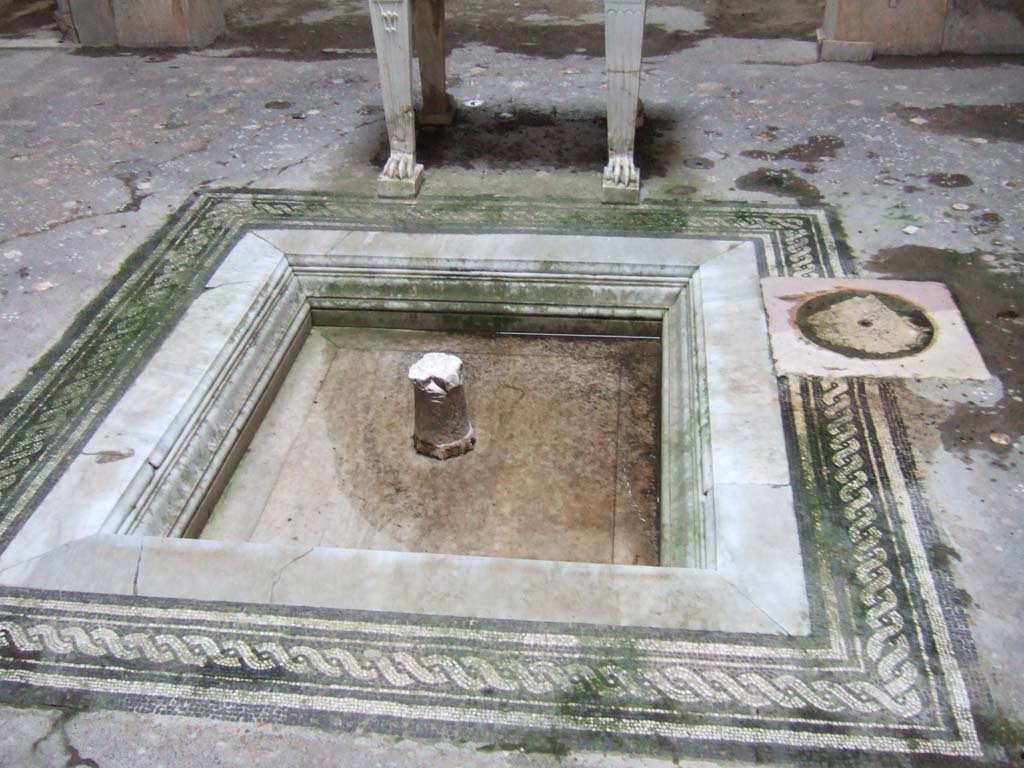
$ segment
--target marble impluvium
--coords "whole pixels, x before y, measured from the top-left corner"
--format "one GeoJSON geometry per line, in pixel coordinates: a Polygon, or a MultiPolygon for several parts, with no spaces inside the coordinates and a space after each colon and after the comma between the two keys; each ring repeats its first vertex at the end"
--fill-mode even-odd
{"type": "MultiPolygon", "coordinates": [[[[940,535],[923,498],[891,381],[852,374],[773,374],[768,339],[793,307],[783,298],[821,292],[821,279],[848,271],[824,210],[714,203],[650,204],[638,208],[447,197],[391,206],[364,197],[232,190],[201,192],[130,260],[124,279],[87,308],[82,325],[45,359],[0,423],[6,493],[0,495],[0,699],[59,697],[120,709],[280,723],[307,723],[492,742],[496,736],[568,749],[650,749],[714,759],[757,755],[802,763],[972,765],[985,753],[973,717],[986,692],[952,582],[936,560],[940,535]],[[280,543],[180,538],[188,516],[201,523],[199,500],[242,450],[234,438],[272,395],[286,362],[331,353],[329,337],[298,351],[312,324],[425,308],[461,309],[473,295],[528,316],[604,318],[604,322],[656,323],[661,330],[661,511],[679,509],[683,532],[705,526],[695,543],[680,541],[678,568],[461,556],[280,543]],[[796,281],[761,297],[762,276],[796,281]]],[[[456,349],[469,365],[478,447],[465,462],[415,461],[425,473],[471,468],[494,444],[484,438],[489,401],[479,390],[494,370],[456,349]]],[[[395,360],[395,438],[408,459],[408,369],[416,355],[395,360]]],[[[950,335],[935,289],[896,286],[884,286],[922,308],[940,331],[927,356],[950,335]]],[[[454,349],[433,339],[414,350],[454,349]]]]}

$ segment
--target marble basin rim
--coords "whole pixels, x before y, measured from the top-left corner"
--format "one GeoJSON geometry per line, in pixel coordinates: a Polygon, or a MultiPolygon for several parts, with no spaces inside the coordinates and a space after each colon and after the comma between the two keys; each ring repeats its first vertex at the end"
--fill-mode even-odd
{"type": "Polygon", "coordinates": [[[244,234],[143,371],[0,557],[0,584],[18,587],[536,621],[797,635],[810,633],[809,609],[776,381],[772,366],[757,265],[757,243],[751,241],[523,234],[417,234],[354,229],[261,229],[244,234]],[[469,316],[486,328],[567,330],[604,324],[619,334],[658,326],[662,340],[661,467],[662,567],[648,567],[202,541],[188,538],[200,530],[312,325],[451,322],[469,316]]]}

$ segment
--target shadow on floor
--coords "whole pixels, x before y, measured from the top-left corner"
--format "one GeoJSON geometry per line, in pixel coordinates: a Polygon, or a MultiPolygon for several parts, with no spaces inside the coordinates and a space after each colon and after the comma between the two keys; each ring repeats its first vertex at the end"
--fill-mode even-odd
{"type": "MultiPolygon", "coordinates": [[[[518,108],[514,103],[474,108],[460,106],[455,125],[445,129],[419,129],[417,133],[417,159],[428,168],[457,167],[469,170],[480,164],[500,170],[517,169],[562,168],[575,172],[600,172],[607,160],[606,118],[603,114],[586,111],[560,112],[555,106],[546,111],[533,106],[518,108]]],[[[646,115],[645,124],[637,131],[635,158],[644,178],[665,177],[671,167],[678,167],[682,160],[682,148],[670,129],[678,120],[678,115],[662,110],[651,110],[646,115]]],[[[388,156],[387,135],[382,131],[378,150],[369,162],[376,167],[382,167],[388,156]]]]}

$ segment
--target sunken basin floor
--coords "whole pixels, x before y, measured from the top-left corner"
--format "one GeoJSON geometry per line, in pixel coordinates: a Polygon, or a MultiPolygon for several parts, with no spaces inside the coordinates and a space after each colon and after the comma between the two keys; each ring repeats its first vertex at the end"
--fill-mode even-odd
{"type": "Polygon", "coordinates": [[[363,549],[658,566],[658,435],[660,343],[657,339],[531,336],[490,336],[432,331],[314,327],[245,455],[202,532],[201,538],[363,549]],[[477,439],[474,451],[443,462],[417,454],[412,447],[413,389],[405,373],[427,351],[448,351],[463,358],[468,404],[477,439]]]}

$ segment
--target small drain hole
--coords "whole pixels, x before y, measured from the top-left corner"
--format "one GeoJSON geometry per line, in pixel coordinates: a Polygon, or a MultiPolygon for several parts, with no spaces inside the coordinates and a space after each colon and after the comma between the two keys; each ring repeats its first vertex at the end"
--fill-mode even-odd
{"type": "Polygon", "coordinates": [[[862,319],[857,322],[862,327],[869,328],[873,326],[873,322],[868,319],[862,319]]]}

